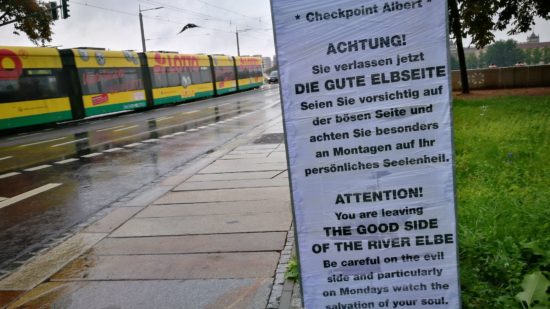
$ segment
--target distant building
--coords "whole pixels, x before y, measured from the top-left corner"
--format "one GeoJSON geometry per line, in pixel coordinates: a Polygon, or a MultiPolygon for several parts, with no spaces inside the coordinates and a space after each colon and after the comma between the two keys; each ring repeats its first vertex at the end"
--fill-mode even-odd
{"type": "Polygon", "coordinates": [[[263,57],[262,60],[263,67],[263,71],[265,71],[272,68],[273,67],[272,62],[270,57],[263,57]]]}
{"type": "Polygon", "coordinates": [[[272,65],[273,67],[277,66],[277,60],[276,55],[273,56],[272,65]]]}
{"type": "Polygon", "coordinates": [[[539,43],[540,41],[540,37],[533,32],[532,33],[527,39],[527,43],[539,43]]]}
{"type": "MultiPolygon", "coordinates": [[[[518,42],[517,47],[523,50],[536,49],[541,48],[550,47],[550,42],[540,42],[540,37],[533,32],[527,38],[527,42],[518,42]]],[[[479,49],[472,47],[465,47],[464,50],[465,57],[472,53],[477,55],[478,57],[481,52],[486,52],[485,48],[479,49]]],[[[457,48],[455,43],[451,42],[450,48],[450,52],[452,56],[457,57],[457,48]]]]}
{"type": "MultiPolygon", "coordinates": [[[[472,47],[464,47],[464,53],[466,58],[469,54],[476,54],[477,57],[482,50],[483,52],[483,49],[479,49],[472,47]]],[[[453,42],[451,42],[450,49],[451,56],[458,57],[457,48],[456,44],[453,42]]]]}
{"type": "Polygon", "coordinates": [[[550,42],[540,42],[540,37],[533,32],[532,34],[527,37],[527,42],[522,43],[518,43],[518,47],[525,50],[528,49],[534,49],[541,48],[550,47],[550,42]]]}

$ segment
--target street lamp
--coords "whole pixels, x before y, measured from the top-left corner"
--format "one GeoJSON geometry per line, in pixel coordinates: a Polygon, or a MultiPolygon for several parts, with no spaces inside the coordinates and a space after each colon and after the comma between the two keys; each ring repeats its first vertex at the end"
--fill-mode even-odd
{"type": "Polygon", "coordinates": [[[159,7],[141,10],[140,4],[139,6],[139,17],[141,34],[142,48],[143,52],[146,52],[146,47],[144,33],[143,21],[142,12],[161,9],[164,7],[159,7]]]}
{"type": "MultiPolygon", "coordinates": [[[[237,52],[238,56],[240,56],[240,52],[239,39],[239,31],[237,27],[236,28],[236,38],[237,48],[237,52]]],[[[242,29],[241,32],[244,32],[252,30],[251,28],[246,28],[248,29],[242,29]]]]}

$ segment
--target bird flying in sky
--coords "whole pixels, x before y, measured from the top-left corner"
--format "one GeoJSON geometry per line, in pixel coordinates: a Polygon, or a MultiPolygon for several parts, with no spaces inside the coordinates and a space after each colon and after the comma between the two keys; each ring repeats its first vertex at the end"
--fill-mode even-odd
{"type": "Polygon", "coordinates": [[[198,26],[192,23],[187,23],[189,24],[186,24],[178,34],[179,34],[189,29],[198,27],[198,26]]]}

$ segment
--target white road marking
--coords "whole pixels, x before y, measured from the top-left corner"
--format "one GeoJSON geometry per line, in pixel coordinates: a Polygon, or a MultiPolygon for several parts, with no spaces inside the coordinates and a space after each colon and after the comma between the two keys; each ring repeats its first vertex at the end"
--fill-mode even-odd
{"type": "Polygon", "coordinates": [[[24,170],[24,171],[29,172],[31,172],[44,169],[47,168],[52,167],[52,165],[41,165],[36,167],[25,169],[24,170]]]}
{"type": "Polygon", "coordinates": [[[7,199],[8,198],[2,197],[0,197],[0,202],[1,202],[7,199]]]}
{"type": "Polygon", "coordinates": [[[113,127],[97,130],[96,131],[96,132],[100,132],[107,131],[120,128],[123,127],[124,127],[124,125],[120,125],[118,126],[113,127]]]}
{"type": "Polygon", "coordinates": [[[13,172],[9,173],[0,175],[0,179],[4,179],[10,177],[22,174],[18,172],[13,172]]]}
{"type": "Polygon", "coordinates": [[[208,125],[210,128],[210,126],[214,126],[218,124],[217,123],[213,123],[208,125]]]}
{"type": "Polygon", "coordinates": [[[82,157],[86,158],[90,158],[102,155],[102,153],[90,153],[92,154],[83,155],[82,157]]]}
{"type": "Polygon", "coordinates": [[[199,126],[201,127],[197,127],[197,129],[203,129],[207,127],[208,126],[199,126]]]}
{"type": "Polygon", "coordinates": [[[226,103],[218,105],[219,106],[223,106],[228,105],[233,103],[226,103]]]}
{"type": "Polygon", "coordinates": [[[67,164],[72,162],[79,161],[79,159],[75,158],[69,158],[71,159],[61,160],[63,161],[54,162],[54,164],[60,165],[67,164]]]}
{"type": "Polygon", "coordinates": [[[81,138],[83,139],[79,139],[63,143],[54,145],[49,147],[52,147],[50,148],[59,147],[65,145],[76,143],[82,141],[88,140],[88,138],[81,138]]]}
{"type": "Polygon", "coordinates": [[[195,132],[200,130],[197,129],[192,129],[188,130],[188,132],[195,132]]]}
{"type": "Polygon", "coordinates": [[[105,150],[104,153],[110,153],[118,151],[123,150],[122,148],[110,148],[112,149],[105,150]]]}
{"type": "Polygon", "coordinates": [[[25,133],[21,133],[17,134],[17,136],[6,139],[9,140],[21,139],[27,137],[36,135],[43,134],[42,132],[38,132],[30,134],[25,133]]]}
{"type": "Polygon", "coordinates": [[[166,135],[159,138],[164,139],[173,138],[174,137],[173,133],[172,135],[166,135]]]}
{"type": "Polygon", "coordinates": [[[47,191],[62,185],[61,183],[51,183],[41,187],[31,190],[0,202],[0,209],[11,205],[39,194],[47,191]]]}
{"type": "Polygon", "coordinates": [[[20,147],[26,147],[36,145],[47,143],[60,140],[66,139],[68,137],[61,137],[63,138],[59,138],[43,141],[38,142],[22,145],[18,146],[20,147]]]}
{"type": "Polygon", "coordinates": [[[183,131],[181,132],[177,132],[172,135],[183,135],[187,133],[188,132],[183,131]]]}
{"type": "Polygon", "coordinates": [[[169,116],[165,117],[157,118],[156,121],[159,122],[166,120],[168,120],[174,118],[173,116],[169,116]]]}
{"type": "Polygon", "coordinates": [[[0,158],[0,161],[10,159],[14,157],[12,156],[8,156],[0,158]]]}
{"type": "Polygon", "coordinates": [[[143,144],[141,143],[134,143],[126,145],[123,147],[132,148],[136,147],[143,144]]]}
{"type": "Polygon", "coordinates": [[[142,141],[142,142],[147,143],[153,143],[158,141],[158,139],[150,139],[146,140],[142,141]]]}
{"type": "Polygon", "coordinates": [[[119,132],[131,129],[138,127],[138,125],[136,125],[128,127],[115,130],[113,131],[115,132],[119,132]]]}
{"type": "Polygon", "coordinates": [[[197,113],[200,111],[196,110],[194,111],[184,112],[181,114],[192,114],[197,113]]]}

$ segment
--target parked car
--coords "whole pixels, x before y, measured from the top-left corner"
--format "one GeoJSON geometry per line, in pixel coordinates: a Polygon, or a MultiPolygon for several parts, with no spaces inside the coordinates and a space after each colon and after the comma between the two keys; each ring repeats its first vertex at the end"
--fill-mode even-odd
{"type": "Polygon", "coordinates": [[[269,76],[268,80],[268,84],[277,83],[279,82],[278,71],[272,71],[269,76]]]}

